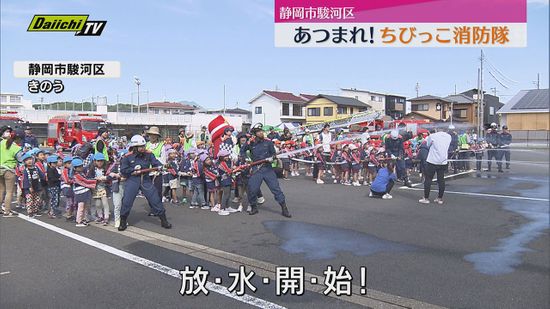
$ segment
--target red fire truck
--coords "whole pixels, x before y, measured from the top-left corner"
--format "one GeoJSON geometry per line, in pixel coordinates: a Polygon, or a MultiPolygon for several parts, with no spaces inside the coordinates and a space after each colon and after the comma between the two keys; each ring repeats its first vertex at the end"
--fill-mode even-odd
{"type": "Polygon", "coordinates": [[[21,119],[18,115],[16,111],[1,111],[0,114],[0,127],[5,126],[9,126],[14,129],[17,128],[22,127],[24,123],[23,119],[21,119]]]}
{"type": "Polygon", "coordinates": [[[106,127],[107,123],[105,119],[105,115],[99,114],[94,114],[83,113],[79,114],[54,116],[48,122],[48,134],[47,145],[54,147],[59,145],[65,149],[73,146],[77,144],[81,144],[85,142],[90,141],[95,138],[100,127],[106,127]]]}

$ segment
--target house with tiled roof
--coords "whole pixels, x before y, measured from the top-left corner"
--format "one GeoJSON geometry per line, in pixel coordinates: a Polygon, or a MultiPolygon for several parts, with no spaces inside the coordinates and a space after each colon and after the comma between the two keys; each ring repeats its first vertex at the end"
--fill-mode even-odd
{"type": "Polygon", "coordinates": [[[324,122],[337,120],[338,119],[350,117],[352,114],[365,111],[371,108],[371,106],[355,98],[331,95],[319,94],[307,102],[306,109],[307,110],[306,117],[306,124],[314,124],[324,122]]]}
{"type": "Polygon", "coordinates": [[[307,100],[300,96],[294,95],[293,93],[275,90],[264,90],[250,101],[252,116],[252,124],[258,123],[262,123],[265,125],[276,125],[289,122],[299,125],[304,124],[306,119],[305,114],[305,105],[307,100]]]}
{"type": "Polygon", "coordinates": [[[155,114],[194,114],[197,109],[196,107],[187,104],[176,102],[169,102],[166,101],[162,102],[152,102],[144,104],[139,108],[143,111],[146,110],[150,113],[155,114]]]}
{"type": "Polygon", "coordinates": [[[511,131],[519,130],[548,131],[550,130],[550,104],[549,89],[532,89],[530,90],[522,90],[508,101],[497,113],[501,116],[501,125],[507,125],[511,131]]]}
{"type": "Polygon", "coordinates": [[[436,121],[446,121],[450,119],[450,114],[452,101],[442,97],[431,95],[425,95],[414,98],[408,99],[411,103],[411,112],[414,112],[420,116],[425,116],[426,118],[433,119],[436,121]]]}

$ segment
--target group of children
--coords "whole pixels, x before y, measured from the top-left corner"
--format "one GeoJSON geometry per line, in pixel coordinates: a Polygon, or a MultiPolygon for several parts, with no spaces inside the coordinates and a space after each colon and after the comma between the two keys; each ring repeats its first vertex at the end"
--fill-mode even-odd
{"type": "Polygon", "coordinates": [[[16,171],[18,187],[20,191],[18,208],[25,207],[29,217],[38,217],[46,214],[51,218],[60,217],[63,213],[60,208],[61,195],[65,196],[65,218],[69,221],[74,220],[77,227],[86,227],[92,220],[105,225],[109,224],[110,216],[110,208],[108,196],[112,196],[114,207],[115,225],[119,223],[123,188],[120,184],[122,178],[119,172],[119,158],[128,151],[121,150],[110,159],[105,157],[104,153],[86,154],[85,158],[64,155],[61,151],[51,154],[42,149],[36,148],[32,149],[25,149],[21,157],[21,165],[17,167],[16,171]]]}
{"type": "Polygon", "coordinates": [[[165,169],[163,173],[164,201],[169,201],[175,204],[188,203],[190,208],[199,208],[212,211],[224,216],[237,212],[243,212],[243,206],[240,199],[233,201],[240,202],[238,208],[231,207],[231,195],[236,187],[242,197],[245,193],[246,171],[235,172],[234,167],[240,164],[245,164],[244,160],[233,160],[234,156],[228,150],[219,150],[216,160],[209,150],[204,148],[192,148],[184,152],[180,152],[175,149],[169,149],[165,169]],[[178,200],[178,190],[181,186],[183,199],[178,200]]]}
{"type": "MultiPolygon", "coordinates": [[[[109,197],[112,198],[115,227],[120,223],[120,210],[124,193],[123,177],[120,173],[120,160],[128,151],[121,147],[110,148],[108,154],[94,153],[93,148],[83,146],[72,152],[72,156],[64,155],[59,148],[52,155],[41,149],[25,147],[20,166],[16,170],[20,200],[31,217],[46,214],[52,219],[62,215],[60,208],[61,195],[65,196],[65,216],[67,220],[74,220],[77,226],[86,226],[92,221],[105,225],[109,224],[111,216],[109,197]]],[[[284,141],[273,140],[279,157],[272,164],[279,176],[284,179],[300,175],[300,165],[305,168],[306,176],[313,177],[317,184],[325,184],[327,174],[331,174],[332,182],[350,186],[371,186],[371,195],[390,198],[388,184],[398,180],[395,175],[400,159],[407,175],[415,171],[422,174],[428,150],[425,146],[425,139],[429,134],[420,134],[403,142],[403,155],[398,158],[390,156],[384,147],[384,136],[363,141],[359,139],[348,139],[330,144],[330,153],[316,138],[308,143],[292,139],[284,141]]],[[[199,208],[211,211],[223,216],[242,211],[248,176],[246,168],[236,171],[235,167],[246,164],[248,160],[233,152],[222,150],[214,157],[211,146],[201,143],[195,148],[183,150],[178,143],[166,146],[166,160],[162,174],[163,188],[161,194],[164,202],[170,202],[175,205],[186,204],[191,208],[199,208]],[[237,208],[231,207],[231,202],[239,203],[237,208]],[[231,199],[234,191],[235,198],[231,199]]],[[[469,150],[480,160],[484,148],[480,143],[474,143],[469,150]]],[[[239,143],[246,142],[244,138],[239,143]]]]}

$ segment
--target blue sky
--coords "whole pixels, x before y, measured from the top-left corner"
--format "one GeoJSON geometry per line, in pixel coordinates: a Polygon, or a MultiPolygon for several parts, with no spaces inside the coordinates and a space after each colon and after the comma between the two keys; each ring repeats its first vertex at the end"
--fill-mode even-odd
{"type": "MultiPolygon", "coordinates": [[[[130,93],[136,91],[132,76],[138,75],[142,82],[141,90],[148,90],[149,100],[194,101],[208,108],[222,107],[223,103],[223,87],[225,83],[227,106],[249,107],[247,103],[263,89],[277,89],[300,93],[319,93],[336,94],[340,87],[349,87],[401,94],[410,97],[415,96],[415,83],[420,83],[420,94],[448,95],[454,92],[455,84],[459,91],[476,87],[479,49],[469,48],[440,48],[306,49],[274,47],[273,0],[209,0],[105,1],[99,0],[53,1],[1,0],[1,92],[21,92],[37,103],[40,96],[28,94],[27,79],[13,77],[12,67],[15,60],[115,60],[121,62],[121,79],[64,79],[65,91],[60,94],[43,95],[45,102],[66,100],[77,101],[95,96],[107,96],[110,104],[115,102],[117,93],[122,101],[130,101],[130,93]],[[90,14],[89,20],[108,20],[107,26],[100,37],[76,37],[68,33],[37,33],[25,32],[33,14],[90,14]]],[[[510,89],[505,89],[487,74],[485,89],[496,87],[504,103],[519,90],[533,88],[537,73],[541,73],[541,87],[548,88],[549,29],[548,0],[533,0],[528,3],[528,48],[487,48],[485,53],[491,63],[515,83],[508,82],[510,89]]],[[[143,93],[141,101],[147,98],[143,93]]]]}

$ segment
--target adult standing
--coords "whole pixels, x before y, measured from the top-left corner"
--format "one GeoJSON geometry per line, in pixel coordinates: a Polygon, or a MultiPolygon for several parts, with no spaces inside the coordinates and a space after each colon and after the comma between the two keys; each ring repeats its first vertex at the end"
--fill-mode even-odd
{"type": "Polygon", "coordinates": [[[186,153],[190,151],[189,150],[196,147],[195,138],[193,132],[190,130],[188,130],[185,135],[184,138],[182,145],[183,145],[183,148],[186,153]]]}
{"type": "MultiPolygon", "coordinates": [[[[331,142],[334,140],[333,135],[330,131],[330,125],[325,123],[322,130],[319,134],[318,139],[322,146],[322,154],[325,163],[330,161],[331,151],[331,142]]],[[[313,170],[313,177],[317,182],[320,178],[322,182],[322,180],[319,176],[319,167],[315,163],[313,170]]],[[[325,165],[325,169],[328,169],[328,166],[325,165]]],[[[334,166],[331,167],[334,168],[334,166]]]]}
{"type": "Polygon", "coordinates": [[[38,142],[36,138],[33,134],[32,129],[30,126],[26,126],[25,131],[25,136],[23,142],[23,144],[27,144],[31,145],[32,148],[38,148],[38,142]]]}
{"type": "Polygon", "coordinates": [[[438,204],[443,204],[443,197],[445,189],[445,183],[444,174],[447,169],[449,148],[451,144],[451,135],[445,132],[441,131],[429,135],[426,139],[426,144],[429,149],[426,165],[426,169],[424,177],[424,197],[418,201],[424,204],[430,204],[429,197],[431,188],[432,180],[435,174],[437,174],[438,192],[438,197],[433,201],[438,204]]]}
{"type": "Polygon", "coordinates": [[[4,204],[3,217],[13,217],[17,216],[11,211],[11,206],[15,185],[15,170],[17,166],[18,156],[21,150],[20,144],[25,136],[25,133],[18,130],[13,131],[8,138],[3,138],[0,142],[0,205],[2,201],[4,204]]]}
{"type": "Polygon", "coordinates": [[[106,164],[109,162],[108,149],[109,132],[107,128],[103,127],[102,127],[98,129],[98,133],[94,146],[94,153],[99,153],[103,154],[105,158],[106,164]]]}
{"type": "Polygon", "coordinates": [[[275,139],[279,140],[280,137],[278,133],[276,132],[274,127],[273,126],[270,130],[270,132],[267,137],[271,140],[275,140],[275,139]]]}
{"type": "Polygon", "coordinates": [[[400,136],[398,130],[396,129],[391,131],[390,138],[386,138],[385,144],[385,148],[386,152],[392,159],[396,161],[396,167],[397,175],[398,179],[402,180],[406,186],[410,186],[406,170],[405,161],[404,162],[405,151],[403,143],[408,139],[409,134],[405,134],[408,136],[405,138],[400,136]]]}
{"type": "Polygon", "coordinates": [[[499,148],[500,146],[500,134],[497,130],[497,126],[494,122],[488,130],[486,136],[485,136],[487,144],[488,150],[487,148],[488,162],[488,170],[490,173],[492,164],[493,157],[497,163],[498,171],[503,173],[502,167],[502,163],[501,161],[499,148]]]}
{"type": "Polygon", "coordinates": [[[199,141],[201,141],[205,143],[206,144],[209,140],[210,138],[208,132],[207,134],[207,130],[206,126],[202,126],[201,129],[201,133],[199,135],[199,141]]]}
{"type": "Polygon", "coordinates": [[[246,152],[249,150],[253,161],[267,160],[267,162],[263,164],[251,167],[250,172],[250,177],[248,183],[248,198],[251,209],[248,215],[254,215],[258,213],[257,205],[258,201],[258,195],[261,185],[264,180],[273,194],[277,202],[280,204],[283,216],[290,218],[291,216],[287,208],[284,194],[280,188],[278,180],[271,164],[273,161],[276,154],[273,142],[271,140],[264,138],[264,132],[261,124],[257,124],[252,129],[253,140],[241,147],[241,156],[246,156],[246,152]]]}
{"type": "MultiPolygon", "coordinates": [[[[454,125],[450,124],[448,128],[449,128],[449,134],[451,137],[451,142],[448,151],[448,158],[452,160],[458,159],[458,154],[459,138],[454,125]]],[[[452,161],[451,165],[455,174],[458,172],[458,163],[460,162],[452,161]]]]}
{"type": "Polygon", "coordinates": [[[146,140],[140,135],[134,135],[130,142],[130,154],[122,158],[120,170],[122,176],[126,179],[124,193],[120,215],[120,224],[118,228],[119,231],[124,231],[127,226],[127,219],[139,190],[143,193],[152,209],[152,213],[160,218],[162,227],[169,229],[171,225],[167,220],[164,207],[162,203],[161,197],[157,190],[153,185],[150,178],[140,173],[140,170],[151,168],[161,168],[163,164],[151,153],[146,150],[146,140]]]}
{"type": "Polygon", "coordinates": [[[142,130],[141,135],[147,142],[148,140],[148,136],[147,131],[149,130],[149,126],[144,126],[143,130],[142,130]]]}
{"type": "MultiPolygon", "coordinates": [[[[161,134],[159,128],[155,126],[151,126],[146,132],[149,139],[145,146],[145,149],[153,154],[157,160],[164,164],[166,163],[165,155],[162,151],[164,147],[164,141],[161,140],[161,134]]],[[[154,185],[160,198],[162,199],[162,177],[158,171],[150,173],[151,178],[152,177],[154,185]]]]}
{"type": "Polygon", "coordinates": [[[502,128],[502,132],[500,134],[500,160],[501,162],[503,157],[504,157],[506,161],[506,169],[510,169],[510,145],[512,142],[512,136],[508,130],[508,128],[505,124],[502,128]]]}

